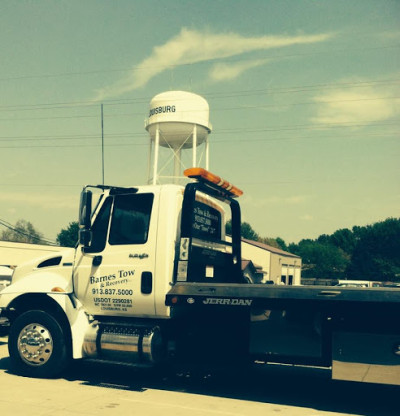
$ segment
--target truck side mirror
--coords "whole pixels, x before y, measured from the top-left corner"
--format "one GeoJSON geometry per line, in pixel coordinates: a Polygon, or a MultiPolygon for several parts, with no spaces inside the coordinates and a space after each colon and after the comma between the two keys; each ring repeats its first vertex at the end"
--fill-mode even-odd
{"type": "Polygon", "coordinates": [[[89,247],[92,238],[91,225],[92,198],[92,192],[88,190],[84,189],[81,194],[79,214],[79,227],[80,225],[79,234],[79,242],[83,247],[83,249],[89,247]]]}
{"type": "Polygon", "coordinates": [[[91,230],[84,228],[79,230],[79,243],[84,247],[82,248],[87,248],[90,244],[92,238],[92,234],[91,230]]]}
{"type": "Polygon", "coordinates": [[[84,189],[81,194],[80,204],[79,217],[79,223],[80,227],[85,229],[89,229],[91,224],[92,199],[92,192],[84,189]]]}

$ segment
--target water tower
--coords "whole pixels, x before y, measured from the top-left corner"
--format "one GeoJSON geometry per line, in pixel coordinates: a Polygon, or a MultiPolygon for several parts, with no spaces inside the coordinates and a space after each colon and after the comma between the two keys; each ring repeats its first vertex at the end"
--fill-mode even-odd
{"type": "Polygon", "coordinates": [[[192,93],[181,91],[169,91],[157,95],[151,100],[150,105],[149,117],[145,122],[145,127],[150,135],[150,141],[148,173],[148,184],[158,184],[162,178],[167,178],[173,182],[178,183],[184,169],[188,167],[200,167],[209,168],[209,153],[208,136],[212,128],[209,122],[209,105],[203,97],[192,93]],[[189,166],[185,166],[184,152],[189,158],[189,166]],[[160,156],[163,151],[166,160],[161,163],[160,156]]]}

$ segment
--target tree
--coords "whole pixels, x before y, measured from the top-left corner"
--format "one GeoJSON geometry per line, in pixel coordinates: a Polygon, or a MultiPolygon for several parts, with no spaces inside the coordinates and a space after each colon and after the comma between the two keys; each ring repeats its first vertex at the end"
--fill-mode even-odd
{"type": "Polygon", "coordinates": [[[0,240],[6,241],[26,243],[37,244],[46,244],[43,240],[43,234],[35,229],[31,222],[21,219],[16,222],[15,227],[10,227],[2,232],[0,235],[0,240]]]}
{"type": "Polygon", "coordinates": [[[264,244],[280,249],[281,249],[281,247],[276,239],[268,237],[262,237],[257,240],[264,244]]]}
{"type": "Polygon", "coordinates": [[[331,244],[341,249],[345,252],[351,255],[352,254],[356,244],[356,238],[355,233],[348,229],[340,229],[336,231],[331,235],[324,234],[319,236],[316,241],[322,244],[331,244]]]}
{"type": "Polygon", "coordinates": [[[400,219],[388,218],[387,220],[364,227],[354,227],[353,231],[357,233],[357,237],[356,244],[351,261],[347,270],[349,277],[355,279],[385,281],[385,280],[394,281],[400,281],[400,219]]]}
{"type": "Polygon", "coordinates": [[[350,230],[346,228],[344,229],[340,229],[334,232],[330,237],[330,243],[340,248],[347,253],[351,255],[353,252],[355,248],[356,244],[356,237],[354,233],[350,230]]]}
{"type": "MultiPolygon", "coordinates": [[[[241,225],[241,237],[247,239],[255,241],[259,241],[259,236],[251,226],[250,224],[246,222],[242,222],[241,225]]],[[[231,235],[232,235],[232,225],[231,220],[228,220],[226,224],[226,234],[231,235]]]]}
{"type": "Polygon", "coordinates": [[[79,237],[79,227],[78,222],[71,222],[66,229],[62,229],[59,234],[58,234],[56,239],[58,244],[61,246],[66,247],[75,247],[79,237]]]}
{"type": "Polygon", "coordinates": [[[256,232],[251,226],[250,224],[246,222],[242,222],[241,227],[241,237],[250,240],[257,241],[259,240],[259,236],[256,232]]]}
{"type": "Polygon", "coordinates": [[[301,240],[297,246],[297,247],[291,246],[289,248],[293,249],[293,253],[298,255],[302,258],[303,268],[303,277],[322,278],[343,278],[349,263],[349,258],[343,250],[331,244],[319,243],[321,242],[310,240],[301,240]]]}
{"type": "MultiPolygon", "coordinates": [[[[387,220],[367,226],[354,226],[351,230],[346,228],[337,230],[332,235],[324,234],[320,235],[316,240],[306,239],[301,240],[298,244],[291,242],[288,246],[280,237],[274,238],[260,237],[247,222],[242,224],[242,237],[253,240],[262,242],[271,246],[276,247],[297,255],[301,257],[303,266],[302,273],[304,277],[341,279],[345,278],[376,281],[391,281],[400,282],[400,218],[388,218],[387,220]]],[[[227,233],[231,235],[231,222],[227,223],[227,233]]]]}
{"type": "Polygon", "coordinates": [[[288,251],[288,247],[283,239],[279,237],[278,237],[275,239],[278,245],[278,248],[280,248],[285,251],[288,251]]]}

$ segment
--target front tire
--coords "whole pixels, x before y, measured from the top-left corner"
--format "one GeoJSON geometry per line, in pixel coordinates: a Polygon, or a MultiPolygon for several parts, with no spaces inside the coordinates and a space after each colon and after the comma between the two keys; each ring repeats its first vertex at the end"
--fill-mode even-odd
{"type": "Polygon", "coordinates": [[[43,311],[33,310],[21,314],[12,324],[9,335],[8,346],[12,368],[16,373],[24,376],[44,378],[50,378],[59,375],[66,367],[70,361],[70,357],[66,334],[62,326],[55,317],[43,311]]]}

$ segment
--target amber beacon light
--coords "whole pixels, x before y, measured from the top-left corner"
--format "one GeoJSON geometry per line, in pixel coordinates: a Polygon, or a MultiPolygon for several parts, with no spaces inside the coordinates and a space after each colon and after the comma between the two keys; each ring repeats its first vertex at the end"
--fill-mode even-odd
{"type": "Polygon", "coordinates": [[[216,186],[220,188],[233,197],[240,197],[244,192],[227,181],[212,173],[202,168],[194,168],[189,168],[184,171],[184,175],[190,178],[196,179],[210,184],[216,186]]]}

